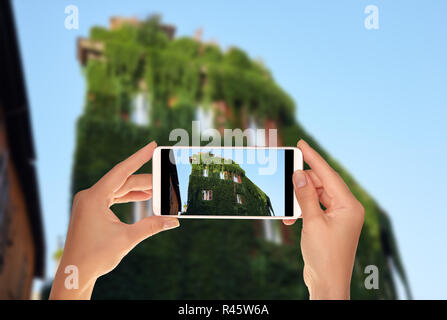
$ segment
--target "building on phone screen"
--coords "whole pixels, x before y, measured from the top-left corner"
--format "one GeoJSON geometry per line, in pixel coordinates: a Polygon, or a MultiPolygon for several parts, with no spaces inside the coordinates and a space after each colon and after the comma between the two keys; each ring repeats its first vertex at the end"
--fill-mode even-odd
{"type": "Polygon", "coordinates": [[[188,199],[186,212],[182,212],[182,215],[223,215],[242,216],[253,215],[254,211],[258,216],[272,216],[274,213],[270,199],[264,192],[245,175],[245,171],[238,164],[232,160],[219,157],[210,152],[200,152],[189,157],[192,168],[189,179],[188,192],[188,199]]]}

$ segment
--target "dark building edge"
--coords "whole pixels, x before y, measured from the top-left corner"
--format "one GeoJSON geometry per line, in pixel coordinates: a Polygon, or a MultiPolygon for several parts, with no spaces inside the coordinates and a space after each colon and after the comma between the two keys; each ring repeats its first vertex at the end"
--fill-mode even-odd
{"type": "Polygon", "coordinates": [[[174,157],[171,150],[165,149],[161,149],[161,188],[162,192],[161,205],[161,215],[168,215],[171,210],[171,203],[169,199],[171,191],[171,186],[172,186],[177,196],[178,211],[181,211],[181,195],[180,193],[178,176],[176,164],[171,162],[170,154],[172,154],[172,160],[174,157]]]}
{"type": "Polygon", "coordinates": [[[12,7],[10,0],[1,0],[0,5],[0,71],[0,103],[4,110],[8,143],[24,195],[35,247],[35,276],[43,278],[45,274],[45,244],[37,179],[36,169],[34,163],[36,158],[32,135],[29,107],[27,98],[19,48],[12,7]]]}

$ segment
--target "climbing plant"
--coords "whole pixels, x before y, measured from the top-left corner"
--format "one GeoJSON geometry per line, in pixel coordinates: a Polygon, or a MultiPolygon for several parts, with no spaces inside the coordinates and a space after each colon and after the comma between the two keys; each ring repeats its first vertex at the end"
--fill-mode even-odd
{"type": "Polygon", "coordinates": [[[202,214],[205,212],[210,215],[240,215],[245,216],[255,214],[261,216],[272,216],[270,198],[245,175],[245,171],[234,161],[215,156],[209,153],[194,154],[191,158],[191,172],[188,184],[188,193],[187,212],[182,214],[187,215],[202,214]],[[212,199],[206,200],[202,199],[202,191],[212,191],[212,199]],[[242,203],[238,203],[236,199],[236,195],[243,197],[242,203]],[[234,176],[240,177],[236,183],[233,179],[234,176]],[[207,169],[207,175],[202,174],[207,169]],[[221,177],[220,173],[225,174],[221,177]]]}
{"type": "MultiPolygon", "coordinates": [[[[390,221],[386,214],[341,165],[326,153],[296,120],[296,107],[289,95],[277,85],[270,72],[262,63],[253,60],[241,49],[233,48],[225,52],[215,45],[201,43],[187,37],[170,40],[160,24],[160,17],[152,17],[137,25],[126,24],[113,30],[97,27],[91,28],[90,39],[102,44],[104,48],[102,59],[89,60],[84,70],[87,86],[85,109],[77,124],[77,136],[72,179],[72,193],[89,187],[112,167],[151,140],[156,140],[159,145],[172,145],[168,135],[173,128],[183,128],[190,133],[197,106],[208,107],[215,101],[224,101],[231,111],[233,118],[226,118],[227,128],[241,127],[241,120],[244,114],[251,116],[260,124],[265,120],[275,120],[283,145],[294,146],[299,138],[305,138],[334,167],[366,209],[366,217],[358,248],[352,282],[352,298],[394,299],[396,295],[392,265],[408,287],[390,221]],[[125,115],[132,112],[132,103],[136,94],[142,91],[146,92],[151,106],[147,127],[131,123],[125,115]],[[364,269],[369,263],[380,267],[380,289],[367,291],[363,286],[364,269]]],[[[252,221],[200,220],[184,219],[178,229],[157,235],[143,242],[127,255],[116,269],[98,280],[93,294],[93,298],[244,299],[248,298],[301,299],[309,297],[302,278],[303,264],[299,249],[301,222],[287,228],[288,240],[280,245],[264,240],[261,224],[252,221]]],[[[132,205],[126,204],[112,208],[122,220],[128,222],[132,205]]],[[[241,192],[258,194],[263,201],[268,201],[248,180],[241,192]]],[[[247,179],[237,165],[230,165],[217,169],[235,172],[247,179]]],[[[151,165],[145,165],[139,172],[151,172],[151,165]]],[[[275,229],[283,228],[279,222],[274,224],[275,229]]]]}

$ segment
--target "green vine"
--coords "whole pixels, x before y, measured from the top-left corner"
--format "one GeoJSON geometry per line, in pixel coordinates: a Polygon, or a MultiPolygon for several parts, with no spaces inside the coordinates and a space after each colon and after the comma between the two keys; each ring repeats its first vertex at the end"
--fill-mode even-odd
{"type": "MultiPolygon", "coordinates": [[[[89,60],[84,72],[87,84],[85,109],[77,125],[77,137],[72,180],[72,193],[90,187],[118,162],[124,159],[151,140],[156,140],[159,145],[171,145],[177,142],[169,141],[169,134],[173,128],[184,128],[191,135],[191,123],[198,105],[208,107],[216,101],[225,101],[234,117],[225,119],[228,128],[241,128],[242,114],[252,116],[259,124],[266,120],[275,120],[283,145],[295,147],[298,139],[303,138],[319,152],[342,177],[366,209],[365,224],[360,238],[352,280],[351,297],[363,299],[393,299],[397,297],[392,275],[390,258],[401,277],[406,279],[389,219],[379,206],[339,163],[329,156],[295,119],[295,104],[288,94],[276,84],[271,74],[261,63],[254,61],[240,49],[234,48],[224,52],[217,45],[200,43],[188,38],[169,39],[160,24],[160,17],[151,17],[137,26],[128,24],[114,30],[97,27],[91,29],[90,39],[104,44],[104,56],[97,60],[89,60]],[[132,101],[136,93],[144,91],[150,98],[149,126],[139,126],[124,120],[132,111],[132,101]],[[364,267],[372,263],[380,267],[380,290],[364,290],[364,267]]],[[[93,298],[224,299],[307,299],[307,290],[298,275],[303,273],[302,258],[297,259],[301,226],[300,220],[284,232],[289,236],[287,242],[279,245],[263,240],[262,225],[247,221],[184,220],[180,228],[152,237],[135,248],[113,272],[99,279],[95,287],[93,298]]],[[[210,177],[206,179],[199,174],[204,164],[194,168],[190,180],[200,188],[191,188],[191,199],[201,199],[197,191],[205,186],[216,187],[213,197],[222,196],[226,210],[240,214],[268,214],[269,199],[246,175],[236,163],[210,166],[210,177]],[[219,174],[223,171],[240,175],[243,183],[220,179],[219,174]],[[236,204],[234,191],[244,195],[246,204],[252,202],[254,206],[236,204]]],[[[130,203],[112,208],[122,221],[128,222],[132,211],[130,203]]],[[[187,209],[192,211],[196,205],[211,206],[209,201],[197,201],[187,209]]],[[[139,172],[151,172],[151,165],[145,165],[139,172]]],[[[274,223],[275,230],[283,230],[280,223],[274,223]]]]}

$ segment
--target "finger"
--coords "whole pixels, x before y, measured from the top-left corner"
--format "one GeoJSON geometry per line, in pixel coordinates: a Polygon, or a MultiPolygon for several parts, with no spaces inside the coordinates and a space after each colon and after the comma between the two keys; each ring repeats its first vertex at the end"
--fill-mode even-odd
{"type": "Polygon", "coordinates": [[[152,188],[152,174],[138,174],[136,175],[131,175],[131,176],[127,178],[126,182],[121,186],[119,190],[115,192],[115,198],[118,198],[132,191],[138,191],[151,190],[152,188]]]}
{"type": "Polygon", "coordinates": [[[144,201],[148,200],[152,198],[152,190],[147,190],[145,191],[132,191],[120,197],[116,198],[114,198],[113,203],[113,204],[124,203],[133,202],[144,201]]]}
{"type": "Polygon", "coordinates": [[[342,179],[316,151],[307,144],[303,139],[298,142],[298,147],[302,152],[304,161],[311,167],[312,171],[319,179],[323,185],[327,193],[332,196],[343,197],[352,196],[349,189],[342,179]]]}
{"type": "Polygon", "coordinates": [[[285,225],[293,225],[295,223],[296,219],[284,219],[282,220],[285,225]]]}
{"type": "Polygon", "coordinates": [[[305,170],[305,171],[311,179],[317,192],[320,201],[326,208],[330,208],[332,200],[332,197],[324,190],[324,186],[322,182],[314,172],[310,169],[309,170],[305,170]]]}
{"type": "Polygon", "coordinates": [[[143,219],[133,224],[128,226],[129,238],[131,243],[135,245],[147,238],[162,231],[163,231],[175,228],[179,226],[179,222],[177,218],[171,217],[151,216],[143,219]]]}
{"type": "Polygon", "coordinates": [[[155,141],[153,141],[129,157],[125,160],[119,163],[102,178],[98,183],[102,187],[109,192],[116,192],[125,182],[127,178],[131,175],[152,158],[153,152],[157,145],[155,141]]]}
{"type": "Polygon", "coordinates": [[[332,207],[333,203],[333,198],[329,195],[327,193],[324,189],[320,188],[321,189],[316,189],[317,191],[318,196],[321,203],[324,207],[329,209],[332,207]]]}
{"type": "Polygon", "coordinates": [[[323,212],[321,209],[317,192],[314,186],[312,181],[306,173],[307,172],[300,170],[296,170],[293,175],[293,181],[295,193],[297,200],[302,212],[302,217],[304,221],[316,217],[321,216],[323,212]]]}
{"type": "Polygon", "coordinates": [[[315,173],[312,169],[307,169],[309,170],[305,170],[305,171],[309,176],[312,180],[314,187],[318,189],[319,188],[323,188],[324,186],[321,180],[315,173]]]}
{"type": "MultiPolygon", "coordinates": [[[[324,191],[322,188],[323,186],[320,180],[312,171],[313,170],[305,170],[305,171],[309,176],[311,178],[315,188],[316,188],[318,196],[320,197],[320,194],[324,193],[324,191]]],[[[282,220],[285,225],[292,225],[295,223],[296,219],[284,219],[282,220]]]]}

